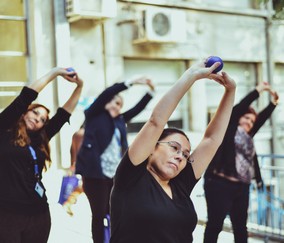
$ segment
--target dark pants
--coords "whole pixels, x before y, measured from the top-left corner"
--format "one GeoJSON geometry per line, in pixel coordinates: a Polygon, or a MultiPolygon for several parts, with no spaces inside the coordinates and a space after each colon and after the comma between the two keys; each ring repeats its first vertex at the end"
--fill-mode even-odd
{"type": "Polygon", "coordinates": [[[207,205],[207,209],[208,219],[205,230],[204,237],[204,243],[213,243],[217,242],[218,236],[222,229],[224,220],[228,214],[231,220],[234,234],[235,243],[247,243],[248,234],[247,233],[247,228],[246,226],[248,214],[247,215],[249,200],[249,185],[247,184],[237,182],[233,182],[221,177],[217,176],[213,176],[205,179],[204,185],[205,195],[207,205]]]}
{"type": "Polygon", "coordinates": [[[91,209],[92,215],[92,234],[94,243],[104,243],[104,226],[103,222],[106,214],[109,214],[109,206],[110,194],[113,184],[113,179],[99,179],[89,178],[83,177],[83,189],[89,201],[91,209]]]}
{"type": "Polygon", "coordinates": [[[13,214],[13,213],[4,212],[0,211],[0,242],[3,243],[47,243],[49,235],[51,226],[50,212],[48,211],[44,213],[37,215],[30,216],[13,214]]]}

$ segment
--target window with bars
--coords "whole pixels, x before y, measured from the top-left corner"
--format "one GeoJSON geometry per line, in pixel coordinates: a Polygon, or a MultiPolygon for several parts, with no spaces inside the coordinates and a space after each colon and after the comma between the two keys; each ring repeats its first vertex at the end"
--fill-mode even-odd
{"type": "Polygon", "coordinates": [[[0,110],[6,107],[16,96],[27,81],[28,52],[27,43],[27,20],[25,12],[26,7],[24,0],[1,0],[0,5],[0,68],[1,66],[0,75],[0,110]]]}

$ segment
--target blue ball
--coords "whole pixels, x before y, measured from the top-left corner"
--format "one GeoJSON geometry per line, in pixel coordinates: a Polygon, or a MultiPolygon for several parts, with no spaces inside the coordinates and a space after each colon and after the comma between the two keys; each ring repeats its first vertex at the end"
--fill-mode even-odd
{"type": "MultiPolygon", "coordinates": [[[[65,69],[69,72],[75,72],[75,69],[71,67],[65,69]]],[[[68,76],[73,78],[75,76],[73,75],[68,75],[68,76]]]]}
{"type": "Polygon", "coordinates": [[[215,62],[219,62],[222,64],[216,68],[213,72],[213,73],[217,73],[223,69],[223,62],[221,58],[217,56],[210,56],[206,61],[205,66],[207,67],[211,67],[215,62]]]}

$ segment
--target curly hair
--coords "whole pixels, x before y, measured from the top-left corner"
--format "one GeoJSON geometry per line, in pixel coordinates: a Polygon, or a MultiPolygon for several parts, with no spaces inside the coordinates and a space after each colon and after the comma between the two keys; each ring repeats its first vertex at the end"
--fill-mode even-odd
{"type": "MultiPolygon", "coordinates": [[[[31,140],[28,134],[25,121],[24,122],[24,117],[26,113],[36,108],[40,107],[44,108],[47,112],[48,115],[51,111],[46,107],[43,105],[34,103],[34,104],[29,105],[29,106],[26,112],[20,118],[12,130],[14,133],[14,138],[13,143],[18,146],[23,147],[31,144],[31,140]]],[[[41,129],[37,131],[37,135],[38,134],[40,139],[39,144],[39,148],[44,154],[46,158],[46,162],[44,166],[45,171],[50,165],[51,163],[50,151],[49,140],[45,131],[45,129],[41,129]]],[[[48,121],[49,121],[49,117],[47,114],[47,119],[45,123],[45,126],[48,121]]]]}

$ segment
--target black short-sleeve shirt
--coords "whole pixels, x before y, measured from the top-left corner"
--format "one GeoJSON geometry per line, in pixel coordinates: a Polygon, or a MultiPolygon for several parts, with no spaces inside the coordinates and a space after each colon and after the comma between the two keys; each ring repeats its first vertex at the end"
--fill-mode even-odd
{"type": "Polygon", "coordinates": [[[137,166],[132,165],[127,152],[124,156],[117,170],[114,180],[114,186],[111,195],[111,243],[185,243],[192,242],[192,233],[197,223],[197,216],[192,202],[190,198],[190,194],[197,181],[195,178],[191,164],[187,164],[185,168],[177,177],[170,181],[173,195],[173,200],[168,196],[159,184],[146,168],[147,160],[137,166]]]}

